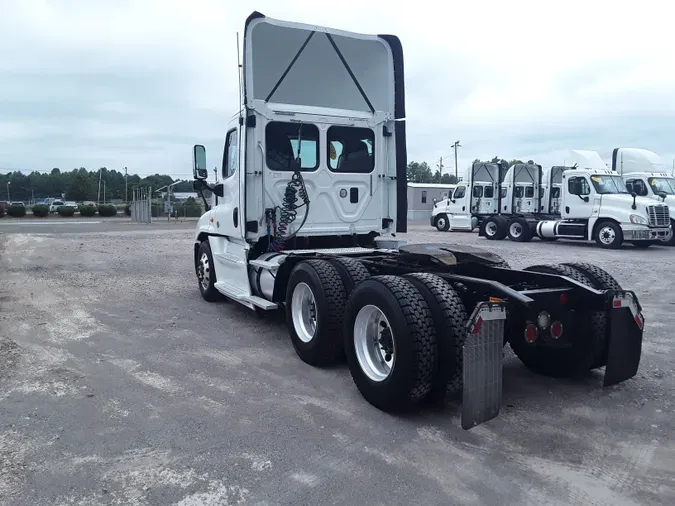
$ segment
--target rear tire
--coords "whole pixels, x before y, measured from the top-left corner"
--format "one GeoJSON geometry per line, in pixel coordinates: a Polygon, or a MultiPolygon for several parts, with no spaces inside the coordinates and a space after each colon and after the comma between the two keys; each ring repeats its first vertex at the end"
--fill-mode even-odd
{"type": "Polygon", "coordinates": [[[528,223],[523,217],[518,217],[511,220],[508,224],[508,235],[509,239],[515,242],[526,242],[530,241],[532,237],[532,233],[528,223]]]}
{"type": "MultiPolygon", "coordinates": [[[[622,290],[621,286],[615,278],[603,269],[592,264],[581,262],[573,262],[563,264],[580,272],[592,283],[590,287],[600,290],[622,290]]],[[[592,318],[592,322],[594,333],[598,336],[602,336],[603,342],[597,355],[594,363],[592,369],[603,367],[607,365],[609,333],[609,324],[607,312],[597,312],[592,318]]]]}
{"type": "Polygon", "coordinates": [[[336,267],[326,260],[319,259],[301,261],[293,268],[288,281],[286,296],[286,319],[292,343],[297,354],[305,362],[314,366],[324,366],[339,362],[342,354],[342,326],[347,298],[345,286],[336,267]]]}
{"type": "Polygon", "coordinates": [[[217,282],[212,253],[208,239],[201,242],[199,247],[197,264],[196,267],[198,282],[200,293],[203,299],[208,302],[217,302],[226,300],[225,296],[215,288],[215,283],[217,282]]]}
{"type": "Polygon", "coordinates": [[[430,310],[434,321],[437,346],[438,364],[431,390],[427,399],[431,402],[436,402],[444,400],[447,394],[455,393],[461,390],[463,382],[463,352],[462,347],[466,337],[466,325],[468,317],[465,307],[457,292],[444,280],[435,274],[427,273],[416,273],[403,276],[417,288],[424,298],[430,310]]]}
{"type": "MultiPolygon", "coordinates": [[[[523,335],[524,329],[512,324],[509,329],[509,344],[516,355],[523,363],[527,367],[536,373],[553,377],[571,377],[592,369],[598,355],[602,353],[606,342],[605,338],[606,332],[598,327],[597,323],[598,315],[605,317],[604,313],[594,312],[580,313],[579,318],[575,318],[576,331],[564,337],[570,345],[566,347],[548,346],[539,339],[531,344],[526,342],[523,335]]],[[[527,267],[524,271],[563,275],[588,286],[592,286],[591,281],[581,272],[566,265],[538,265],[527,267]]]]}
{"type": "Polygon", "coordinates": [[[349,299],[345,316],[344,346],[351,375],[360,393],[370,404],[384,411],[396,411],[410,409],[426,397],[431,389],[437,365],[436,336],[432,314],[424,298],[411,282],[401,277],[386,275],[370,277],[357,286],[349,299]]]}
{"type": "Polygon", "coordinates": [[[347,299],[355,287],[370,276],[369,272],[363,264],[363,263],[356,259],[347,257],[337,257],[326,259],[336,267],[345,287],[347,299]]]}
{"type": "Polygon", "coordinates": [[[500,216],[493,216],[486,219],[482,224],[484,236],[489,240],[500,240],[504,239],[507,235],[507,223],[505,219],[500,216]]]}

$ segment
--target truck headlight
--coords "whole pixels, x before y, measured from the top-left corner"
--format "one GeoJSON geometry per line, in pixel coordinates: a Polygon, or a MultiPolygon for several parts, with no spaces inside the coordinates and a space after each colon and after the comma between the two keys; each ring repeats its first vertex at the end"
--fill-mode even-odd
{"type": "Polygon", "coordinates": [[[629,218],[631,223],[633,224],[648,225],[648,223],[647,219],[639,215],[631,214],[629,218]]]}

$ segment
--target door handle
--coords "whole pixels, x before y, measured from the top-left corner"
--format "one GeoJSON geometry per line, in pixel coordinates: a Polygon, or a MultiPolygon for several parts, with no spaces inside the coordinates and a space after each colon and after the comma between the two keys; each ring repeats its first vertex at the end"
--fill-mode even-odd
{"type": "Polygon", "coordinates": [[[239,227],[238,226],[238,207],[235,207],[233,211],[233,223],[235,228],[239,227]]]}

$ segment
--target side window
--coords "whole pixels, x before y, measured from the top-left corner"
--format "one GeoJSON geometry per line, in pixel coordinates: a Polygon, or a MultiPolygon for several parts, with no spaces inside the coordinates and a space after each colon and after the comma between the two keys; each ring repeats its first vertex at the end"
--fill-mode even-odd
{"type": "Polygon", "coordinates": [[[370,173],[374,168],[374,147],[375,137],[372,129],[356,127],[333,126],[328,129],[327,134],[328,166],[331,171],[336,172],[365,173],[370,173]]]}
{"type": "Polygon", "coordinates": [[[422,191],[421,194],[421,203],[426,203],[427,201],[427,191],[422,191]]]}
{"type": "Polygon", "coordinates": [[[506,198],[507,197],[507,193],[508,189],[505,187],[501,187],[500,190],[500,195],[502,199],[506,198]]]}
{"type": "Polygon", "coordinates": [[[473,197],[476,198],[481,198],[483,195],[483,187],[481,186],[474,186],[473,189],[473,197]]]}
{"type": "Polygon", "coordinates": [[[290,123],[274,121],[267,124],[265,133],[266,155],[266,163],[268,168],[272,170],[283,171],[303,170],[308,171],[315,170],[319,165],[319,132],[316,125],[305,123],[290,123]],[[296,167],[295,160],[298,156],[301,160],[300,167],[296,167]]]}
{"type": "Polygon", "coordinates": [[[590,185],[585,177],[577,176],[579,177],[573,177],[568,180],[568,190],[570,194],[582,196],[590,195],[590,185]]]}
{"type": "Polygon", "coordinates": [[[492,186],[485,186],[484,191],[484,197],[487,198],[493,198],[494,196],[494,187],[492,186]]]}
{"type": "Polygon", "coordinates": [[[525,187],[525,197],[528,198],[533,198],[534,196],[534,187],[530,186],[526,186],[528,187],[525,187]]]}
{"type": "Polygon", "coordinates": [[[453,199],[459,199],[464,198],[466,190],[467,189],[463,186],[458,186],[460,187],[457,187],[454,194],[453,199]]]}
{"type": "Polygon", "coordinates": [[[639,196],[648,196],[648,191],[647,187],[641,179],[634,179],[626,182],[626,185],[629,192],[635,192],[639,196]]]}
{"type": "Polygon", "coordinates": [[[560,196],[560,187],[553,187],[551,191],[551,198],[559,198],[560,196]]]}
{"type": "Polygon", "coordinates": [[[517,198],[522,198],[524,194],[524,188],[521,186],[516,186],[514,189],[514,197],[517,198]]]}
{"type": "Polygon", "coordinates": [[[232,129],[227,133],[226,138],[222,169],[222,178],[225,179],[233,175],[238,168],[238,133],[236,129],[232,129]]]}

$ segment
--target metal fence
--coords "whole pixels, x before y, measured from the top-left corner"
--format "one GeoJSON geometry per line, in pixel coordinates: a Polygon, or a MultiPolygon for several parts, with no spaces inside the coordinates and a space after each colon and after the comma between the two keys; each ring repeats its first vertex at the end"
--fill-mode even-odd
{"type": "Polygon", "coordinates": [[[133,189],[133,200],[130,208],[132,221],[144,223],[152,223],[152,205],[151,198],[152,192],[150,187],[141,187],[133,189]]]}

